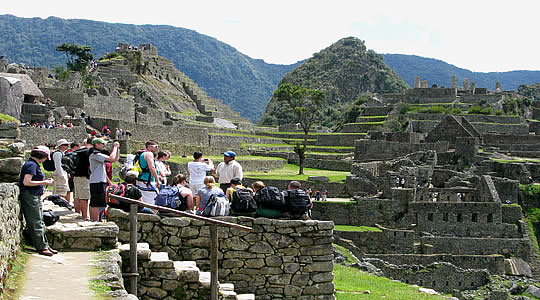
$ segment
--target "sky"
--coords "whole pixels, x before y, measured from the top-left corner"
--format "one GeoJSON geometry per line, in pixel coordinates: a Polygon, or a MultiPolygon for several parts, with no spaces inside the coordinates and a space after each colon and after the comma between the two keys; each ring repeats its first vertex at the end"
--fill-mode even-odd
{"type": "Polygon", "coordinates": [[[387,53],[409,54],[438,59],[462,68],[477,72],[499,72],[515,70],[540,70],[540,40],[537,35],[540,30],[540,0],[467,0],[432,1],[348,0],[220,0],[149,0],[83,1],[63,0],[2,1],[0,14],[10,14],[19,17],[38,17],[45,18],[52,16],[68,19],[86,19],[113,23],[167,25],[191,29],[226,43],[252,58],[262,59],[268,63],[289,64],[308,58],[342,38],[353,36],[365,41],[366,47],[382,54],[387,53]]]}

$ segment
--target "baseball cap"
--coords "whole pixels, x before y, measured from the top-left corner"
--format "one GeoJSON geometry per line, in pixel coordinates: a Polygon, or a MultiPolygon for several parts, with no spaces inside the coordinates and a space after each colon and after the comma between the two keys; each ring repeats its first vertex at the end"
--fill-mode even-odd
{"type": "Polygon", "coordinates": [[[107,142],[107,141],[101,138],[96,138],[92,140],[92,145],[98,144],[99,143],[106,144],[107,142]]]}
{"type": "Polygon", "coordinates": [[[65,144],[69,145],[71,143],[65,139],[61,139],[56,142],[57,147],[61,146],[62,145],[67,145],[65,144]]]}
{"type": "Polygon", "coordinates": [[[227,151],[223,153],[224,156],[231,157],[235,157],[236,155],[236,153],[232,151],[227,151]]]}
{"type": "Polygon", "coordinates": [[[41,146],[37,146],[33,149],[35,150],[46,154],[49,160],[50,158],[50,150],[47,146],[39,145],[41,146]]]}

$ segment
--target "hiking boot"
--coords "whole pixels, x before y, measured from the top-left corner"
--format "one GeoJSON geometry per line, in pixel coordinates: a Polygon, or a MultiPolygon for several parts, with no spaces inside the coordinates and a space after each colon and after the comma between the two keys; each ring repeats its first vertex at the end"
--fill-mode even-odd
{"type": "Polygon", "coordinates": [[[50,252],[48,248],[45,248],[40,250],[37,252],[41,255],[48,256],[53,256],[53,253],[51,251],[50,252]]]}

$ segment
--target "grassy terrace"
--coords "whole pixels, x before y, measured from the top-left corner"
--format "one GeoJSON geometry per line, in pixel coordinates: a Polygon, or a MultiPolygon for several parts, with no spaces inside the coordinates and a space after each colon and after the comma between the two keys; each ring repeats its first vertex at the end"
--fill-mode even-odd
{"type": "Polygon", "coordinates": [[[389,116],[387,115],[381,115],[377,116],[360,116],[358,117],[366,119],[373,118],[386,118],[389,116]]]}
{"type": "Polygon", "coordinates": [[[351,172],[336,171],[324,170],[308,168],[304,168],[304,175],[298,175],[299,167],[296,165],[291,164],[287,164],[281,168],[275,169],[268,173],[260,172],[245,172],[244,177],[257,179],[264,180],[298,180],[307,181],[308,176],[327,176],[330,180],[330,182],[344,182],[347,176],[351,172]]]}
{"type": "Polygon", "coordinates": [[[507,159],[489,158],[492,160],[499,163],[523,163],[527,162],[538,163],[540,162],[540,159],[536,159],[520,158],[515,157],[511,159],[507,159]]]}
{"type": "MultiPolygon", "coordinates": [[[[255,144],[243,143],[240,147],[246,149],[249,147],[248,146],[252,148],[269,148],[273,147],[275,148],[282,147],[286,147],[293,148],[294,146],[285,143],[281,144],[255,144]]],[[[309,151],[310,148],[327,149],[338,149],[349,150],[354,151],[354,147],[350,146],[326,146],[308,145],[307,147],[309,151]]]]}
{"type": "Polygon", "coordinates": [[[358,232],[382,232],[382,230],[376,227],[366,226],[360,226],[342,225],[335,225],[334,227],[334,231],[339,231],[358,232]]]}
{"type": "Polygon", "coordinates": [[[384,125],[386,121],[375,121],[373,122],[359,122],[351,123],[347,123],[347,125],[351,124],[352,125],[384,125]]]}
{"type": "MultiPolygon", "coordinates": [[[[240,162],[245,161],[258,161],[279,160],[286,160],[284,159],[275,157],[253,156],[246,156],[241,155],[237,156],[236,160],[240,162]]],[[[167,161],[179,164],[186,164],[189,162],[193,161],[193,157],[187,157],[183,158],[183,157],[176,155],[174,155],[167,161]]],[[[215,155],[213,156],[206,156],[204,157],[209,158],[216,164],[222,161],[224,156],[220,155],[215,155]]]]}
{"type": "Polygon", "coordinates": [[[446,296],[430,295],[418,292],[418,288],[404,283],[394,281],[384,277],[380,277],[363,272],[354,268],[345,266],[338,264],[334,264],[334,283],[336,291],[335,295],[338,300],[382,299],[418,300],[429,299],[448,299],[446,296]],[[369,290],[369,294],[363,292],[369,290]]]}

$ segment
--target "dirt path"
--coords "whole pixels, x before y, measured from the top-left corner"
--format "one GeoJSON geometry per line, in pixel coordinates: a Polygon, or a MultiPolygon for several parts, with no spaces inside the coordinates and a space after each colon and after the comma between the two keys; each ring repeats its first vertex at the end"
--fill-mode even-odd
{"type": "Polygon", "coordinates": [[[26,277],[23,283],[20,295],[19,300],[33,300],[44,299],[67,300],[88,300],[95,299],[95,293],[90,289],[89,280],[92,277],[90,273],[91,269],[91,261],[95,256],[96,252],[61,252],[51,257],[48,257],[36,254],[32,254],[28,261],[26,268],[26,277]]]}

